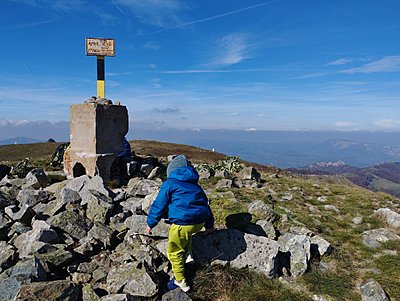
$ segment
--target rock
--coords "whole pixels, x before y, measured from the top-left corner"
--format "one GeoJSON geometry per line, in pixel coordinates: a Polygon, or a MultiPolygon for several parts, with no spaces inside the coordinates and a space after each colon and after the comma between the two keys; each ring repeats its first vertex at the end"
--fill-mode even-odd
{"type": "Polygon", "coordinates": [[[266,237],[270,239],[275,240],[276,236],[276,232],[274,227],[270,221],[266,220],[260,220],[256,222],[256,225],[260,226],[265,234],[266,237]]]}
{"type": "Polygon", "coordinates": [[[261,176],[259,172],[253,167],[247,167],[243,169],[242,169],[238,175],[242,180],[253,180],[257,181],[257,182],[261,180],[261,176]]]}
{"type": "MultiPolygon", "coordinates": [[[[113,204],[112,198],[97,191],[93,190],[89,190],[86,196],[86,200],[85,202],[87,205],[86,216],[91,222],[95,223],[97,222],[103,225],[108,224],[114,205],[113,204]]],[[[82,201],[82,206],[84,203],[84,201],[82,201]]]]}
{"type": "Polygon", "coordinates": [[[371,248],[375,248],[379,247],[382,243],[392,240],[399,240],[400,236],[396,234],[393,230],[384,228],[378,228],[380,229],[375,229],[366,231],[362,233],[363,239],[363,244],[371,248]]]}
{"type": "Polygon", "coordinates": [[[215,188],[218,189],[232,188],[233,182],[232,180],[228,179],[222,179],[220,180],[216,183],[215,188]]]}
{"type": "Polygon", "coordinates": [[[279,214],[277,213],[261,200],[256,200],[249,204],[248,208],[248,212],[254,216],[254,218],[258,219],[262,219],[268,221],[272,223],[277,220],[279,219],[279,214]]]}
{"type": "Polygon", "coordinates": [[[7,240],[8,234],[9,236],[9,231],[11,227],[12,223],[10,219],[4,214],[0,211],[0,240],[7,240]]]}
{"type": "Polygon", "coordinates": [[[311,249],[312,256],[316,256],[315,255],[319,257],[324,255],[326,254],[330,254],[332,251],[332,247],[330,243],[321,237],[317,235],[310,237],[311,245],[311,249]]]}
{"type": "Polygon", "coordinates": [[[14,247],[10,245],[9,245],[4,241],[0,241],[0,273],[1,273],[8,268],[12,266],[15,262],[17,256],[16,255],[16,251],[14,247]]]}
{"type": "MultiPolygon", "coordinates": [[[[146,230],[146,225],[147,217],[142,215],[134,215],[127,218],[124,223],[128,229],[129,229],[133,232],[138,234],[147,235],[146,230]]],[[[164,222],[164,220],[161,220],[158,224],[157,226],[152,229],[152,235],[155,236],[167,238],[168,237],[169,225],[164,222]]]]}
{"type": "Polygon", "coordinates": [[[131,197],[126,200],[127,201],[123,201],[119,204],[122,206],[124,212],[131,214],[137,214],[141,212],[142,210],[142,204],[144,199],[143,198],[135,197],[131,197]]]}
{"type": "Polygon", "coordinates": [[[399,228],[400,226],[400,214],[391,210],[392,209],[386,208],[381,208],[375,211],[374,210],[374,214],[382,217],[386,221],[388,225],[395,228],[399,228]]]}
{"type": "Polygon", "coordinates": [[[282,201],[291,201],[293,198],[293,194],[289,193],[285,193],[281,198],[282,201]]]}
{"type": "Polygon", "coordinates": [[[18,210],[17,206],[12,205],[5,208],[5,213],[14,221],[18,221],[24,224],[29,225],[30,225],[32,219],[36,214],[34,210],[32,208],[25,204],[18,210]]]}
{"type": "Polygon", "coordinates": [[[65,187],[66,188],[73,190],[77,192],[78,192],[82,199],[82,203],[86,203],[88,195],[89,190],[94,190],[102,194],[107,196],[111,196],[112,194],[105,186],[103,180],[100,176],[95,176],[92,178],[86,175],[84,175],[73,179],[69,181],[65,187]]]}
{"type": "Polygon", "coordinates": [[[74,258],[74,256],[70,251],[66,250],[65,246],[63,245],[55,245],[53,246],[57,248],[55,250],[41,254],[35,254],[36,257],[46,266],[48,271],[58,273],[56,272],[60,272],[60,269],[67,266],[74,258]]]}
{"type": "Polygon", "coordinates": [[[158,191],[157,191],[150,194],[145,197],[142,203],[141,210],[146,213],[148,213],[152,204],[155,200],[158,195],[158,191]]]}
{"type": "Polygon", "coordinates": [[[354,217],[352,220],[353,224],[358,225],[362,223],[363,219],[362,217],[358,216],[359,217],[354,217]]]}
{"type": "Polygon", "coordinates": [[[206,170],[203,170],[199,172],[199,180],[206,180],[210,178],[211,176],[211,175],[210,171],[206,170]]]}
{"type": "Polygon", "coordinates": [[[28,173],[25,178],[26,180],[26,184],[24,185],[33,189],[38,189],[46,187],[49,183],[49,180],[42,168],[35,168],[28,172],[28,173]]]}
{"type": "Polygon", "coordinates": [[[28,284],[35,281],[45,281],[47,278],[46,273],[44,269],[39,260],[33,257],[23,260],[19,261],[16,265],[4,271],[0,276],[0,301],[9,301],[14,299],[20,289],[22,285],[28,284]]]}
{"type": "Polygon", "coordinates": [[[340,211],[336,206],[332,205],[324,205],[324,209],[327,210],[333,211],[337,213],[340,213],[340,211]]]}
{"type": "Polygon", "coordinates": [[[87,236],[96,240],[100,243],[101,243],[103,248],[106,248],[111,246],[111,242],[113,235],[114,231],[107,227],[100,224],[97,224],[92,227],[88,233],[87,236]]]}
{"type": "Polygon", "coordinates": [[[162,296],[162,301],[192,301],[192,299],[184,292],[180,289],[179,288],[168,292],[162,296]]]}
{"type": "Polygon", "coordinates": [[[129,214],[128,214],[124,212],[116,214],[110,218],[110,223],[109,227],[114,230],[121,232],[127,229],[126,224],[125,226],[124,222],[129,215],[129,214]]]}
{"type": "Polygon", "coordinates": [[[100,299],[95,292],[92,286],[88,284],[87,284],[83,286],[82,291],[82,301],[99,301],[100,299]]]}
{"type": "Polygon", "coordinates": [[[281,251],[283,252],[283,256],[281,258],[281,264],[289,270],[292,276],[296,277],[301,275],[305,273],[307,269],[310,258],[310,247],[311,243],[309,237],[305,235],[300,235],[289,233],[284,234],[277,239],[281,246],[281,251]]]}
{"type": "Polygon", "coordinates": [[[78,285],[68,280],[55,280],[57,281],[42,282],[32,283],[25,285],[21,287],[19,292],[16,297],[15,301],[25,301],[48,300],[78,301],[80,296],[80,289],[78,285]]]}
{"type": "Polygon", "coordinates": [[[25,205],[29,206],[27,207],[32,207],[38,204],[39,203],[48,203],[49,200],[51,195],[48,191],[42,190],[27,189],[23,189],[18,193],[17,197],[18,203],[19,201],[20,206],[25,205]]]}
{"type": "Polygon", "coordinates": [[[147,178],[153,180],[157,178],[160,178],[162,174],[162,168],[161,168],[158,166],[154,168],[150,173],[147,178]]]}
{"type": "Polygon", "coordinates": [[[81,198],[79,194],[75,191],[64,187],[59,192],[59,194],[56,200],[52,201],[49,202],[44,212],[44,214],[46,214],[50,216],[56,215],[57,214],[64,209],[66,204],[78,204],[81,202],[81,198]]]}
{"type": "Polygon", "coordinates": [[[241,179],[237,177],[236,176],[233,180],[233,186],[238,188],[242,188],[244,185],[241,179]]]}
{"type": "Polygon", "coordinates": [[[127,191],[128,195],[133,196],[144,197],[150,194],[157,192],[161,186],[162,182],[153,180],[146,179],[132,178],[128,183],[128,189],[127,191]]]}
{"type": "Polygon", "coordinates": [[[74,283],[80,284],[85,283],[89,283],[91,281],[92,277],[92,275],[87,273],[82,273],[74,272],[76,273],[72,273],[71,278],[74,283]]]}
{"type": "Polygon", "coordinates": [[[261,237],[245,233],[235,229],[226,229],[217,231],[207,236],[205,236],[200,233],[193,236],[193,244],[192,251],[195,262],[203,265],[209,263],[226,265],[228,264],[234,268],[243,268],[247,267],[260,273],[262,273],[268,277],[275,277],[278,271],[279,259],[278,255],[279,251],[279,243],[265,237],[261,237]]]}
{"type": "Polygon", "coordinates": [[[319,196],[317,199],[317,201],[324,203],[325,202],[328,200],[327,196],[319,196]]]}
{"type": "Polygon", "coordinates": [[[69,211],[67,210],[55,216],[49,220],[52,226],[56,227],[72,236],[74,238],[78,240],[86,236],[87,233],[90,229],[92,225],[90,221],[83,216],[73,211],[69,211]]]}
{"type": "Polygon", "coordinates": [[[33,222],[33,228],[32,230],[22,234],[15,239],[14,244],[18,249],[19,254],[20,258],[24,258],[31,254],[32,254],[38,250],[37,248],[41,249],[45,244],[39,244],[36,242],[51,243],[55,243],[59,241],[59,238],[56,232],[52,229],[50,229],[50,225],[43,221],[37,220],[33,222]]]}
{"type": "Polygon", "coordinates": [[[155,283],[147,272],[145,268],[142,263],[132,262],[113,267],[109,272],[107,276],[106,286],[106,290],[110,293],[122,293],[131,295],[137,297],[153,297],[157,294],[158,290],[157,284],[155,283]]]}
{"type": "Polygon", "coordinates": [[[388,296],[379,284],[375,280],[371,279],[369,279],[360,285],[360,288],[362,301],[389,301],[390,299],[388,296]]]}
{"type": "Polygon", "coordinates": [[[155,167],[155,166],[151,164],[146,163],[141,165],[140,170],[144,175],[146,178],[149,177],[150,174],[155,167]]]}
{"type": "Polygon", "coordinates": [[[228,179],[232,176],[231,175],[227,170],[223,169],[224,170],[220,170],[216,171],[214,176],[217,177],[221,178],[228,179]]]}
{"type": "Polygon", "coordinates": [[[109,294],[111,295],[107,295],[100,298],[100,301],[129,301],[132,299],[126,294],[109,294]]]}

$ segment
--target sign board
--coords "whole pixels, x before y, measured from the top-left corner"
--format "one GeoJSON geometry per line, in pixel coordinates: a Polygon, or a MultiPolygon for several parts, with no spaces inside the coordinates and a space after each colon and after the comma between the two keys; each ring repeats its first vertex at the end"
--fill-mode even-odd
{"type": "Polygon", "coordinates": [[[86,55],[89,56],[115,56],[115,41],[114,39],[104,38],[86,38],[86,55]]]}

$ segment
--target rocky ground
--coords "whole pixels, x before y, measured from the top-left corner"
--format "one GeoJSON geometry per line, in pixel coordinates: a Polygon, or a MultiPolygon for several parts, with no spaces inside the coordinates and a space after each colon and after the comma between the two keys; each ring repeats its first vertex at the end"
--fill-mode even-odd
{"type": "MultiPolygon", "coordinates": [[[[126,185],[113,189],[99,177],[84,176],[66,180],[61,173],[46,172],[41,168],[34,168],[28,172],[7,170],[0,184],[0,300],[212,300],[197,295],[196,272],[192,278],[194,290],[187,295],[179,290],[164,293],[165,283],[172,274],[166,255],[168,223],[163,221],[154,229],[152,237],[145,234],[146,215],[165,177],[166,157],[159,160],[144,160],[126,185]]],[[[399,262],[400,220],[398,200],[384,195],[371,194],[364,198],[369,207],[358,207],[348,191],[338,190],[339,184],[299,179],[279,172],[261,173],[251,166],[246,166],[234,160],[227,160],[223,165],[197,165],[202,184],[212,203],[218,230],[207,236],[201,233],[193,237],[193,257],[195,261],[187,269],[199,272],[207,266],[221,265],[236,269],[246,269],[289,286],[294,295],[300,292],[312,300],[400,300],[393,287],[399,283],[398,279],[382,282],[384,271],[378,264],[383,257],[393,263],[399,262]],[[327,290],[316,287],[312,275],[325,272],[329,275],[353,275],[345,295],[338,295],[327,290]],[[342,271],[340,261],[348,263],[341,253],[353,253],[352,266],[346,266],[351,271],[342,271]]],[[[400,277],[400,272],[391,272],[390,277],[400,277]]]]}

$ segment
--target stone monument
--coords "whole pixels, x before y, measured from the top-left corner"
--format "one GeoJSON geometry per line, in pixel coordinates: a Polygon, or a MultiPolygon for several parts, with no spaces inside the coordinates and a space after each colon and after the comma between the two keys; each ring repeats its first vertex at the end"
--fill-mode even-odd
{"type": "Polygon", "coordinates": [[[65,151],[64,158],[64,170],[68,177],[77,177],[86,174],[90,176],[100,175],[105,180],[110,179],[111,173],[111,168],[119,152],[123,150],[122,143],[123,137],[128,133],[128,114],[126,106],[116,105],[103,105],[96,103],[88,103],[86,104],[75,104],[70,106],[70,147],[65,151]]]}

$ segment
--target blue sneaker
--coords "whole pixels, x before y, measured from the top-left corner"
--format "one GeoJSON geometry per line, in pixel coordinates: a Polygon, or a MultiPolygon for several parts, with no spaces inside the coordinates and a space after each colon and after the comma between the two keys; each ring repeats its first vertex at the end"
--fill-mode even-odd
{"type": "Polygon", "coordinates": [[[173,278],[167,283],[167,291],[171,291],[177,288],[182,288],[180,289],[184,292],[188,292],[190,289],[190,288],[187,284],[184,278],[182,281],[178,281],[173,278]]]}

